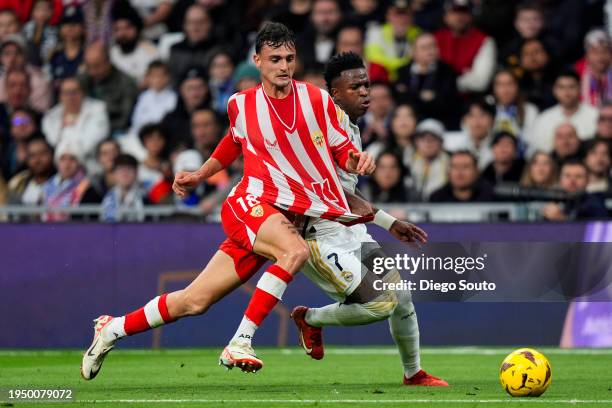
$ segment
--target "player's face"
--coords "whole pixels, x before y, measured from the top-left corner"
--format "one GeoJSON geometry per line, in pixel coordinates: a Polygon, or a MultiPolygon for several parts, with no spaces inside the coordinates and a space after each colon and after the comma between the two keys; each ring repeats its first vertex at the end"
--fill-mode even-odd
{"type": "Polygon", "coordinates": [[[276,88],[281,89],[287,87],[290,83],[295,71],[296,63],[296,49],[291,45],[286,44],[276,48],[266,45],[263,46],[259,54],[255,54],[254,61],[261,74],[264,84],[268,83],[276,88]]]}
{"type": "Polygon", "coordinates": [[[348,113],[351,120],[355,120],[365,114],[370,104],[370,82],[366,70],[362,68],[343,71],[341,74],[334,82],[334,86],[331,91],[333,97],[340,107],[348,113]]]}

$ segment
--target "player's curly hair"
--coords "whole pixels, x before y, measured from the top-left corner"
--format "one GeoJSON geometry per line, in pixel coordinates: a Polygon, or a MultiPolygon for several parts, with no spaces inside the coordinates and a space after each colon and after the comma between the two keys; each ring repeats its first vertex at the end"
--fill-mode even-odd
{"type": "Polygon", "coordinates": [[[258,32],[255,43],[255,50],[257,54],[259,54],[264,45],[274,48],[279,48],[280,46],[287,45],[295,49],[295,37],[293,32],[282,23],[270,22],[264,25],[262,29],[258,32]]]}
{"type": "Polygon", "coordinates": [[[324,71],[324,76],[327,88],[331,90],[333,81],[340,76],[343,71],[354,69],[365,68],[362,58],[354,52],[344,52],[333,56],[332,56],[326,65],[324,71]]]}

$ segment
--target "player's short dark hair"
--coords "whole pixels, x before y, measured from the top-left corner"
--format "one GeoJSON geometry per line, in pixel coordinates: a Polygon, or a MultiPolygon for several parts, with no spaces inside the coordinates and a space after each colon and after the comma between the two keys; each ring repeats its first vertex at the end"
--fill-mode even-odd
{"type": "Polygon", "coordinates": [[[472,161],[474,166],[477,167],[478,165],[478,160],[474,153],[468,150],[462,149],[464,150],[458,150],[451,153],[451,159],[456,156],[457,156],[461,155],[470,157],[472,161]]]}
{"type": "Polygon", "coordinates": [[[127,154],[119,154],[116,158],[113,164],[113,168],[114,170],[118,168],[119,167],[128,167],[133,169],[137,169],[139,165],[138,161],[131,155],[127,154]]]}
{"type": "Polygon", "coordinates": [[[333,81],[340,77],[341,73],[345,71],[354,69],[365,68],[362,58],[354,52],[345,52],[343,53],[337,54],[331,57],[324,69],[324,76],[327,88],[331,90],[333,81]]]}
{"type": "Polygon", "coordinates": [[[284,45],[294,48],[296,47],[294,33],[282,23],[274,22],[269,22],[264,25],[262,29],[258,32],[255,43],[255,50],[258,55],[261,52],[262,48],[266,45],[273,48],[278,48],[284,45]]]}

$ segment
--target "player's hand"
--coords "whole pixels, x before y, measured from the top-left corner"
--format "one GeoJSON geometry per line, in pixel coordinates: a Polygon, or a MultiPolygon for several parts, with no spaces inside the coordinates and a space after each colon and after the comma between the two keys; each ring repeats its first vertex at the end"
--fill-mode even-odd
{"type": "Polygon", "coordinates": [[[428,236],[426,232],[417,226],[413,224],[400,220],[396,220],[392,225],[389,231],[395,238],[402,242],[409,243],[413,243],[419,246],[427,242],[428,236]]]}
{"type": "Polygon", "coordinates": [[[200,182],[200,178],[197,172],[178,172],[175,176],[172,188],[173,190],[179,197],[184,198],[188,195],[189,192],[193,190],[198,186],[200,182]]]}
{"type": "Polygon", "coordinates": [[[372,157],[369,153],[365,152],[358,152],[351,150],[348,157],[346,165],[347,169],[352,172],[361,175],[368,175],[373,173],[376,167],[374,161],[372,157]]]}

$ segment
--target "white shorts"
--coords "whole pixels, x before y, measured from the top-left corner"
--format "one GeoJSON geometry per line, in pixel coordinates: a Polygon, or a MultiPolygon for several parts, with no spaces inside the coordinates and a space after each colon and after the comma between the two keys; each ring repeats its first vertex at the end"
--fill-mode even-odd
{"type": "Polygon", "coordinates": [[[362,264],[361,248],[363,243],[376,243],[363,224],[348,227],[338,224],[336,231],[319,235],[315,234],[311,237],[307,237],[306,241],[310,250],[310,257],[302,270],[309,279],[336,301],[343,302],[347,296],[351,294],[360,283],[367,270],[362,264]]]}

